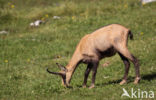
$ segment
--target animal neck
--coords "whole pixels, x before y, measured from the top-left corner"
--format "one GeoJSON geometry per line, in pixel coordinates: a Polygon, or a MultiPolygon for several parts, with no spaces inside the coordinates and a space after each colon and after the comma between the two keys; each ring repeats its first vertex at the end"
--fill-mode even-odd
{"type": "Polygon", "coordinates": [[[76,68],[80,62],[82,58],[81,57],[79,54],[80,53],[75,52],[72,57],[67,66],[66,67],[67,70],[66,75],[66,82],[68,86],[69,84],[71,79],[74,72],[76,68]]]}

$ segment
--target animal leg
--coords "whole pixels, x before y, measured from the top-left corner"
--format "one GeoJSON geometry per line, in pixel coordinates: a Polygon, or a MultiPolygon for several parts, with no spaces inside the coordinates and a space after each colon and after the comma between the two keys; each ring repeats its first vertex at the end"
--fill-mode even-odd
{"type": "Polygon", "coordinates": [[[126,47],[119,47],[117,48],[116,48],[122,55],[128,59],[134,64],[136,76],[134,82],[134,84],[137,84],[140,80],[141,79],[140,76],[139,66],[139,62],[138,59],[131,54],[126,47]]]}
{"type": "Polygon", "coordinates": [[[89,63],[86,69],[84,77],[83,88],[85,88],[87,83],[88,76],[93,66],[91,63],[89,63]]]}
{"type": "Polygon", "coordinates": [[[125,66],[125,72],[123,78],[123,79],[120,83],[120,85],[122,85],[126,83],[127,82],[127,78],[129,70],[130,64],[129,60],[120,53],[118,53],[121,58],[122,59],[125,66]]]}
{"type": "Polygon", "coordinates": [[[97,69],[99,62],[98,61],[93,63],[92,72],[92,82],[90,88],[89,86],[90,89],[95,87],[95,81],[97,70],[97,69]]]}
{"type": "Polygon", "coordinates": [[[140,83],[139,82],[141,78],[140,77],[139,62],[138,59],[132,55],[132,59],[133,57],[132,61],[134,65],[135,69],[136,75],[134,82],[134,84],[140,83]]]}

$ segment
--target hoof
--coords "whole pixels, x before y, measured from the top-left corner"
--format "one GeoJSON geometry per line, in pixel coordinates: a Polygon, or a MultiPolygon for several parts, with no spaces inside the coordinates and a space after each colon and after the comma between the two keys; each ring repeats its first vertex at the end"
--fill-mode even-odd
{"type": "Polygon", "coordinates": [[[91,89],[95,87],[95,85],[92,85],[88,88],[91,89]]]}
{"type": "Polygon", "coordinates": [[[125,80],[123,80],[118,84],[122,85],[128,82],[125,80]]]}
{"type": "Polygon", "coordinates": [[[137,77],[136,79],[135,77],[134,84],[138,84],[141,78],[137,77]]]}
{"type": "Polygon", "coordinates": [[[84,88],[86,88],[86,85],[81,86],[84,88]]]}

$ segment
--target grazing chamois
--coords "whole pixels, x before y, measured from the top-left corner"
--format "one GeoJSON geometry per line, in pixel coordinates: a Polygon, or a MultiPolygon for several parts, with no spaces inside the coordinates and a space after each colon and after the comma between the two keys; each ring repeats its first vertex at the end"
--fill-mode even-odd
{"type": "Polygon", "coordinates": [[[128,36],[130,36],[130,39],[133,39],[133,35],[130,30],[123,26],[118,24],[113,24],[106,26],[99,29],[90,34],[85,35],[80,41],[76,48],[76,49],[71,59],[66,67],[64,67],[61,65],[57,63],[58,67],[62,68],[60,72],[52,72],[47,69],[48,72],[52,74],[58,75],[62,77],[62,84],[67,87],[68,87],[73,74],[76,68],[80,63],[84,63],[88,64],[88,65],[85,72],[84,78],[83,87],[86,87],[87,79],[90,72],[92,69],[92,82],[90,87],[88,88],[93,88],[95,85],[95,79],[99,62],[102,58],[109,57],[115,55],[117,52],[121,58],[122,59],[125,66],[125,72],[123,78],[124,79],[120,82],[120,86],[121,85],[127,82],[127,78],[130,65],[130,61],[134,64],[136,75],[134,82],[136,84],[139,82],[140,78],[139,67],[139,63],[136,57],[135,57],[128,51],[127,46],[128,36]]]}

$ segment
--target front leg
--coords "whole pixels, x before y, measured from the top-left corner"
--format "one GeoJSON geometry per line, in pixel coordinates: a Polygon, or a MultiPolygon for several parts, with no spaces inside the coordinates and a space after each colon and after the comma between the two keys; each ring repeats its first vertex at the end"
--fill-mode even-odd
{"type": "Polygon", "coordinates": [[[91,63],[89,63],[85,72],[83,85],[83,88],[87,88],[86,87],[88,76],[93,66],[91,63]]]}
{"type": "Polygon", "coordinates": [[[99,62],[97,61],[95,62],[93,62],[93,66],[92,71],[93,71],[92,76],[92,82],[90,88],[89,86],[90,89],[95,87],[95,81],[97,70],[97,69],[99,62]]]}

